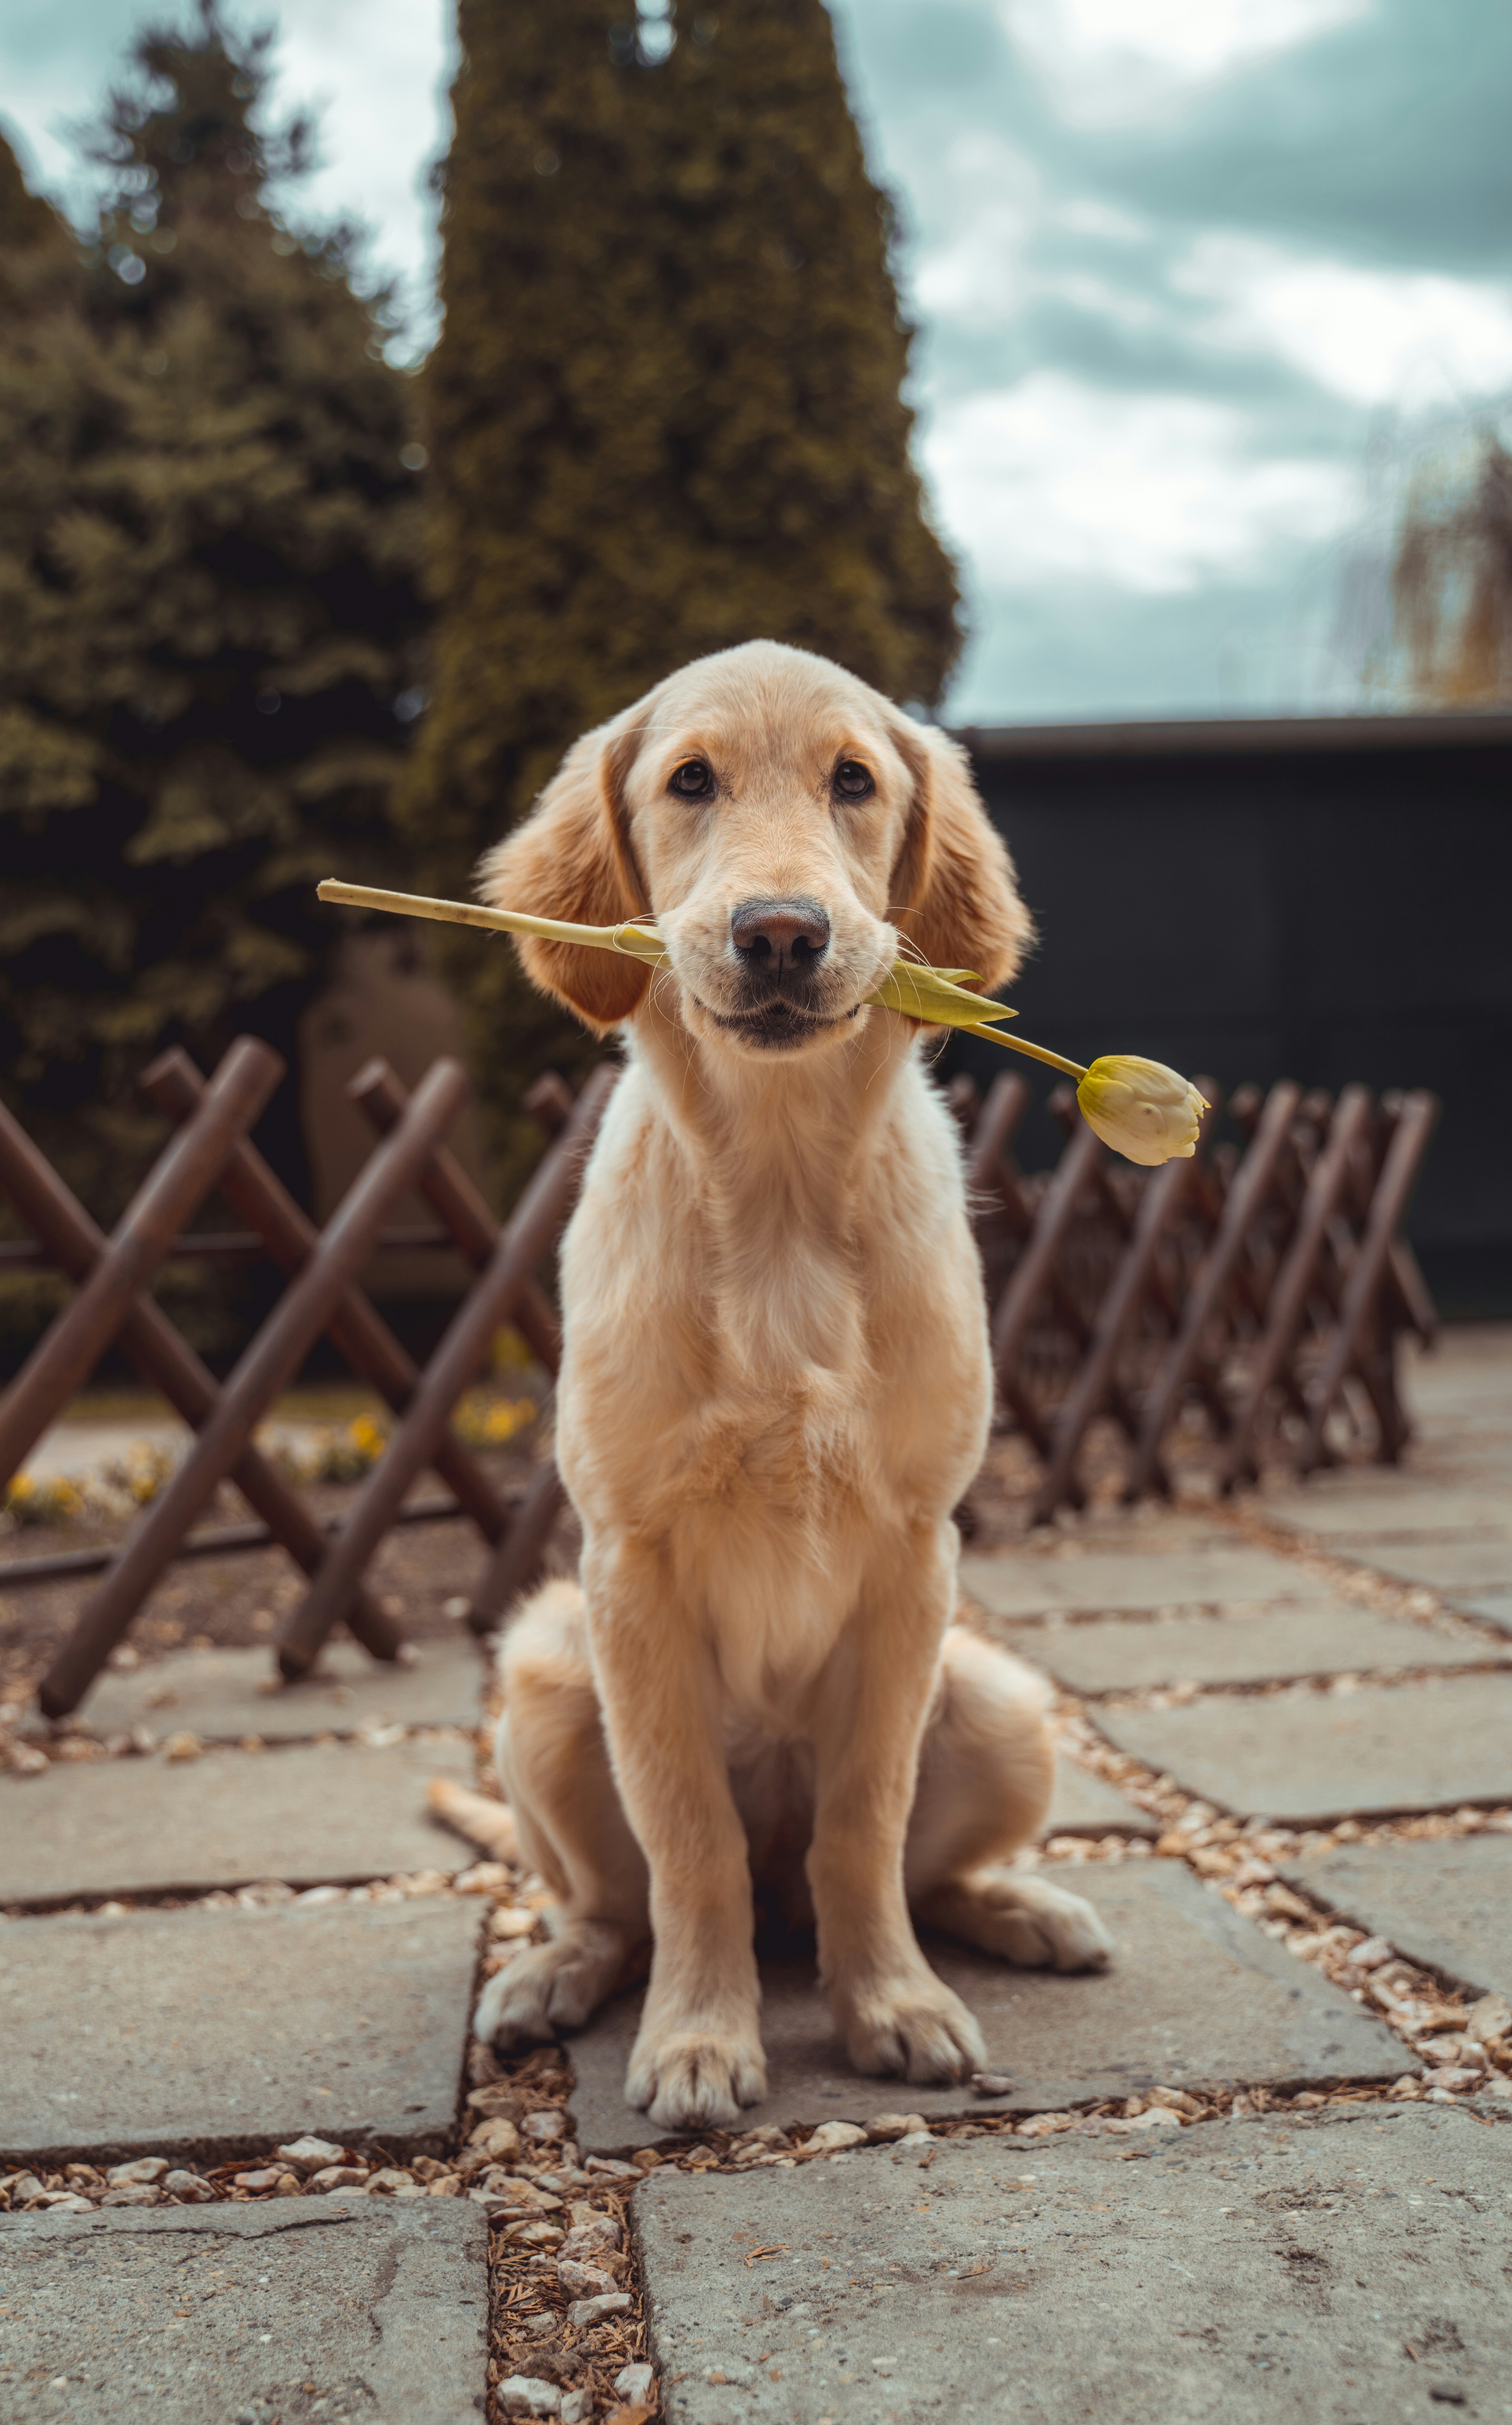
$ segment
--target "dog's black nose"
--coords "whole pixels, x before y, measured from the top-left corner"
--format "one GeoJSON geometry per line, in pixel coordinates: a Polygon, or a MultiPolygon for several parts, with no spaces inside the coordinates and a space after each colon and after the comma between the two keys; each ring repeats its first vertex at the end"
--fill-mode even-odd
{"type": "Polygon", "coordinates": [[[782,899],[752,898],[738,906],[731,917],[731,940],[748,973],[772,980],[804,980],[813,976],[830,943],[831,930],[829,916],[820,904],[805,896],[782,899]]]}

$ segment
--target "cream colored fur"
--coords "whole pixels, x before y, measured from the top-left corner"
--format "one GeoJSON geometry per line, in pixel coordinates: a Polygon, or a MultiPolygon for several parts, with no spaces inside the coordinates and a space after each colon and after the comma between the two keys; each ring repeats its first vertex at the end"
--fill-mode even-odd
{"type": "Polygon", "coordinates": [[[565,1245],[557,1454],[584,1532],[580,1584],[551,1583],[520,1613],[504,1641],[498,1769],[522,1849],[561,1900],[555,1936],[490,1981],[476,2016],[480,2035],[509,2045],[582,2023],[650,1933],[654,1960],[626,2093],[665,2128],[729,2123],[765,2090],[753,1935],[753,1869],[817,1927],[821,1978],[854,2064],[919,2080],[960,2078],[985,2059],[976,2020],[923,1960],[909,1913],[1011,1960],[1069,1967],[1103,1962],[1111,1942],[1084,1901],[999,1864],[1042,1823],[1053,1775],[1042,1689],[1026,1668],[952,1624],[959,1544],[950,1514],[981,1461],[993,1395],[984,1309],[956,1137],[909,1021],[861,1004],[909,936],[923,957],[1004,981],[1029,932],[1008,862],[953,746],[825,661],[762,642],[694,664],[573,751],[526,825],[485,862],[485,894],[512,907],[597,922],[653,912],[674,964],[665,974],[560,946],[525,946],[531,973],[601,1026],[623,1020],[627,1055],[565,1245]],[[809,1033],[780,1051],[747,1040],[731,911],[750,895],[817,900],[832,922],[809,1033]],[[674,770],[694,759],[712,768],[718,796],[695,803],[668,791],[674,770]],[[866,801],[837,796],[836,767],[857,761],[874,780],[866,801]]]}

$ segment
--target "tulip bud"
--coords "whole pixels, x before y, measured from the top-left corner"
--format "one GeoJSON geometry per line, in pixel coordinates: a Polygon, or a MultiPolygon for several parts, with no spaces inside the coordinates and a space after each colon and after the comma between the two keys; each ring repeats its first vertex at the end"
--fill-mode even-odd
{"type": "Polygon", "coordinates": [[[1087,1071],[1077,1088],[1077,1102],[1090,1126],[1104,1142],[1136,1164],[1152,1166],[1194,1155],[1202,1117],[1210,1106],[1189,1082],[1166,1066],[1132,1054],[1099,1057],[1087,1071]]]}

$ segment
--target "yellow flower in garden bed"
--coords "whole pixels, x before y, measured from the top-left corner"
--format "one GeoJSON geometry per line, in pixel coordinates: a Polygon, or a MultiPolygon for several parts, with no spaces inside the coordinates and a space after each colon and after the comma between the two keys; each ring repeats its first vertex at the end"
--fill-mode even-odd
{"type": "Polygon", "coordinates": [[[537,1409],[532,1400],[508,1401],[496,1399],[482,1390],[470,1392],[460,1401],[453,1416],[453,1427],[467,1446],[477,1448],[499,1446],[508,1441],[534,1420],[537,1409]]]}
{"type": "MultiPolygon", "coordinates": [[[[1130,1055],[1101,1056],[1090,1068],[1018,1036],[1000,1034],[997,1023],[1016,1017],[1013,1009],[968,991],[971,970],[941,970],[900,958],[867,1002],[931,1025],[945,1025],[976,1035],[1051,1067],[1077,1080],[1077,1102],[1095,1133],[1132,1161],[1151,1165],[1193,1155],[1206,1101],[1189,1083],[1163,1065],[1130,1055]]],[[[620,953],[658,969],[672,965],[653,924],[644,921],[595,926],[326,879],[316,888],[321,900],[620,953]]]]}

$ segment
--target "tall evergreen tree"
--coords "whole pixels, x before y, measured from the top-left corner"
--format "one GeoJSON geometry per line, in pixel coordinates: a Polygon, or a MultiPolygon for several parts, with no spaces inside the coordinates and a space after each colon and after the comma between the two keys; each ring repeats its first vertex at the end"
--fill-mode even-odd
{"type": "MultiPolygon", "coordinates": [[[[691,7],[627,24],[628,0],[460,0],[454,143],[443,175],[443,332],[425,379],[432,457],[429,575],[438,608],[433,699],[403,796],[440,883],[464,883],[481,846],[526,809],[571,740],[689,657],[759,634],[814,648],[898,698],[937,699],[958,647],[955,573],[924,512],[902,391],[910,346],[889,267],[890,207],[868,179],[821,0],[725,0],[716,17],[691,7]]],[[[509,956],[460,937],[442,945],[477,1023],[480,1081],[493,1091],[505,1152],[518,1086],[567,1040],[554,1017],[528,1004],[509,956]]]]}
{"type": "MultiPolygon", "coordinates": [[[[310,889],[331,866],[394,871],[389,804],[414,703],[419,499],[406,381],[383,360],[385,306],[354,292],[344,234],[295,237],[265,205],[263,187],[300,169],[309,149],[302,126],[272,138],[251,125],[267,81],[267,38],[237,40],[205,0],[196,31],[144,33],[92,148],[107,186],[95,244],[59,247],[57,222],[24,208],[0,162],[0,213],[14,225],[11,281],[27,287],[0,355],[0,1068],[10,1100],[105,1214],[114,1211],[151,1134],[131,1083],[146,1057],[179,1037],[206,1056],[245,1027],[288,1049],[333,933],[310,889]],[[25,260],[62,249],[67,274],[25,278],[25,260]]],[[[298,1137],[289,1114],[264,1139],[297,1179],[298,1137]]]]}

